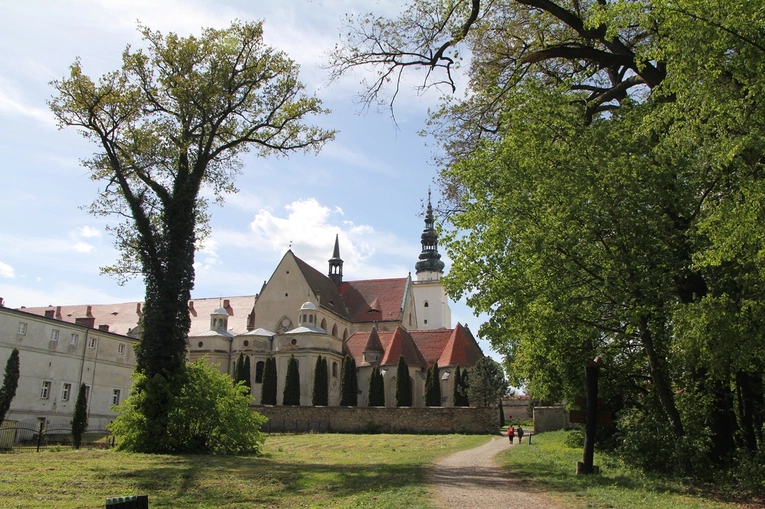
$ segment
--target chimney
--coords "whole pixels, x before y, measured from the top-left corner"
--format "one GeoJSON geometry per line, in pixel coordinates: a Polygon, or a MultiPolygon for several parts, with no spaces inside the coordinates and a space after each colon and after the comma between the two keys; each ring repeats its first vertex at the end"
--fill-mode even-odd
{"type": "Polygon", "coordinates": [[[4,307],[4,300],[1,296],[0,299],[0,307],[4,307]]]}
{"type": "Polygon", "coordinates": [[[252,312],[248,315],[247,330],[247,331],[251,331],[255,329],[255,321],[256,315],[253,307],[252,312]]]}
{"type": "Polygon", "coordinates": [[[233,310],[230,304],[230,300],[228,299],[224,299],[223,304],[224,310],[225,308],[229,315],[233,316],[233,310]]]}
{"type": "Polygon", "coordinates": [[[56,309],[55,314],[55,318],[59,320],[63,319],[62,318],[61,311],[61,306],[57,306],[56,309]]]}
{"type": "Polygon", "coordinates": [[[194,301],[189,301],[188,306],[189,310],[191,315],[195,317],[197,316],[197,313],[194,307],[194,301]]]}
{"type": "Polygon", "coordinates": [[[139,322],[143,317],[142,306],[140,302],[138,302],[136,306],[136,314],[137,314],[139,318],[139,322]]]}
{"type": "Polygon", "coordinates": [[[87,306],[86,315],[88,317],[92,317],[92,306],[90,305],[87,306]]]}
{"type": "Polygon", "coordinates": [[[98,326],[98,330],[106,332],[110,331],[109,330],[109,325],[107,324],[103,324],[98,326]]]}
{"type": "Polygon", "coordinates": [[[55,310],[51,309],[49,310],[45,310],[44,315],[47,318],[54,318],[54,316],[55,310]]]}
{"type": "Polygon", "coordinates": [[[75,319],[75,324],[87,327],[93,328],[95,325],[95,318],[91,316],[92,317],[76,318],[75,319]]]}

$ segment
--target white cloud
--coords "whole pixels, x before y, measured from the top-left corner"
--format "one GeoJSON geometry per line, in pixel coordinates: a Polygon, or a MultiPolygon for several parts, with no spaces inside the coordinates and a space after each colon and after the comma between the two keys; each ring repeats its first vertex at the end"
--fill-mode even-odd
{"type": "Polygon", "coordinates": [[[11,86],[4,80],[0,80],[0,115],[28,117],[52,127],[56,124],[53,117],[49,110],[27,105],[21,97],[21,94],[11,86]]]}
{"type": "Polygon", "coordinates": [[[101,236],[101,231],[95,228],[89,226],[85,226],[81,228],[80,227],[79,232],[80,236],[84,238],[95,238],[101,236]]]}
{"type": "Polygon", "coordinates": [[[9,265],[2,262],[0,262],[0,277],[6,278],[9,279],[13,279],[15,276],[15,272],[13,267],[9,265]]]}
{"type": "Polygon", "coordinates": [[[93,246],[87,243],[83,242],[78,242],[71,247],[76,251],[80,253],[88,253],[92,251],[93,250],[93,246]]]}

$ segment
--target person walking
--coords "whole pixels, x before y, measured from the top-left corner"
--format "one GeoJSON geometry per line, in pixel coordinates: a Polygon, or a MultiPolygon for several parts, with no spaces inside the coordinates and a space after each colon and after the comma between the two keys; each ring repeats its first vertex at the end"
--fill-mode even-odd
{"type": "Polygon", "coordinates": [[[522,443],[522,437],[523,439],[524,431],[520,424],[517,430],[517,434],[519,439],[519,444],[522,443]]]}
{"type": "Polygon", "coordinates": [[[513,444],[514,439],[515,431],[514,427],[511,425],[508,428],[508,436],[510,444],[513,444]]]}

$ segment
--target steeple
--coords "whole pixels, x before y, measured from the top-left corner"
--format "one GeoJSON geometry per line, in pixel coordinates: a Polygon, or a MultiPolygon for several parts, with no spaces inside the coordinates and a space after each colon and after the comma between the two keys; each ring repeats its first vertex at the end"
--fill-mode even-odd
{"type": "Polygon", "coordinates": [[[340,257],[339,246],[339,234],[336,234],[336,236],[332,258],[329,261],[329,271],[328,276],[333,282],[338,288],[342,282],[343,276],[342,272],[343,266],[343,261],[340,257]]]}
{"type": "Polygon", "coordinates": [[[428,202],[425,220],[425,228],[421,236],[422,251],[415,266],[416,272],[418,276],[418,280],[425,279],[434,279],[438,280],[443,272],[445,264],[440,260],[441,256],[438,252],[437,248],[438,240],[434,225],[433,209],[431,203],[431,194],[429,189],[428,196],[428,202]],[[422,273],[436,273],[428,275],[431,277],[422,278],[418,275],[422,273]]]}

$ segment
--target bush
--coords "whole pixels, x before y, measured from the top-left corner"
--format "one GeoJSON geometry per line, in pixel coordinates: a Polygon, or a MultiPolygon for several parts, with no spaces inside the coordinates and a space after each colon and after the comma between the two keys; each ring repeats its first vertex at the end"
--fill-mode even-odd
{"type": "Polygon", "coordinates": [[[87,398],[86,395],[87,390],[84,382],[79,388],[72,419],[70,422],[74,448],[79,449],[81,445],[83,432],[84,433],[88,426],[87,398]]]}
{"type": "Polygon", "coordinates": [[[266,418],[250,410],[249,406],[253,398],[244,384],[233,384],[231,378],[221,373],[204,358],[185,367],[170,381],[158,375],[151,380],[140,374],[134,374],[134,384],[129,398],[117,407],[118,416],[109,427],[117,441],[118,449],[135,452],[190,453],[235,454],[258,453],[265,437],[260,430],[266,418]],[[145,425],[145,415],[139,410],[150,403],[147,399],[147,394],[156,394],[169,400],[169,411],[166,416],[166,433],[152,436],[151,431],[155,427],[145,425]],[[158,390],[148,392],[144,389],[151,383],[158,390]]]}

